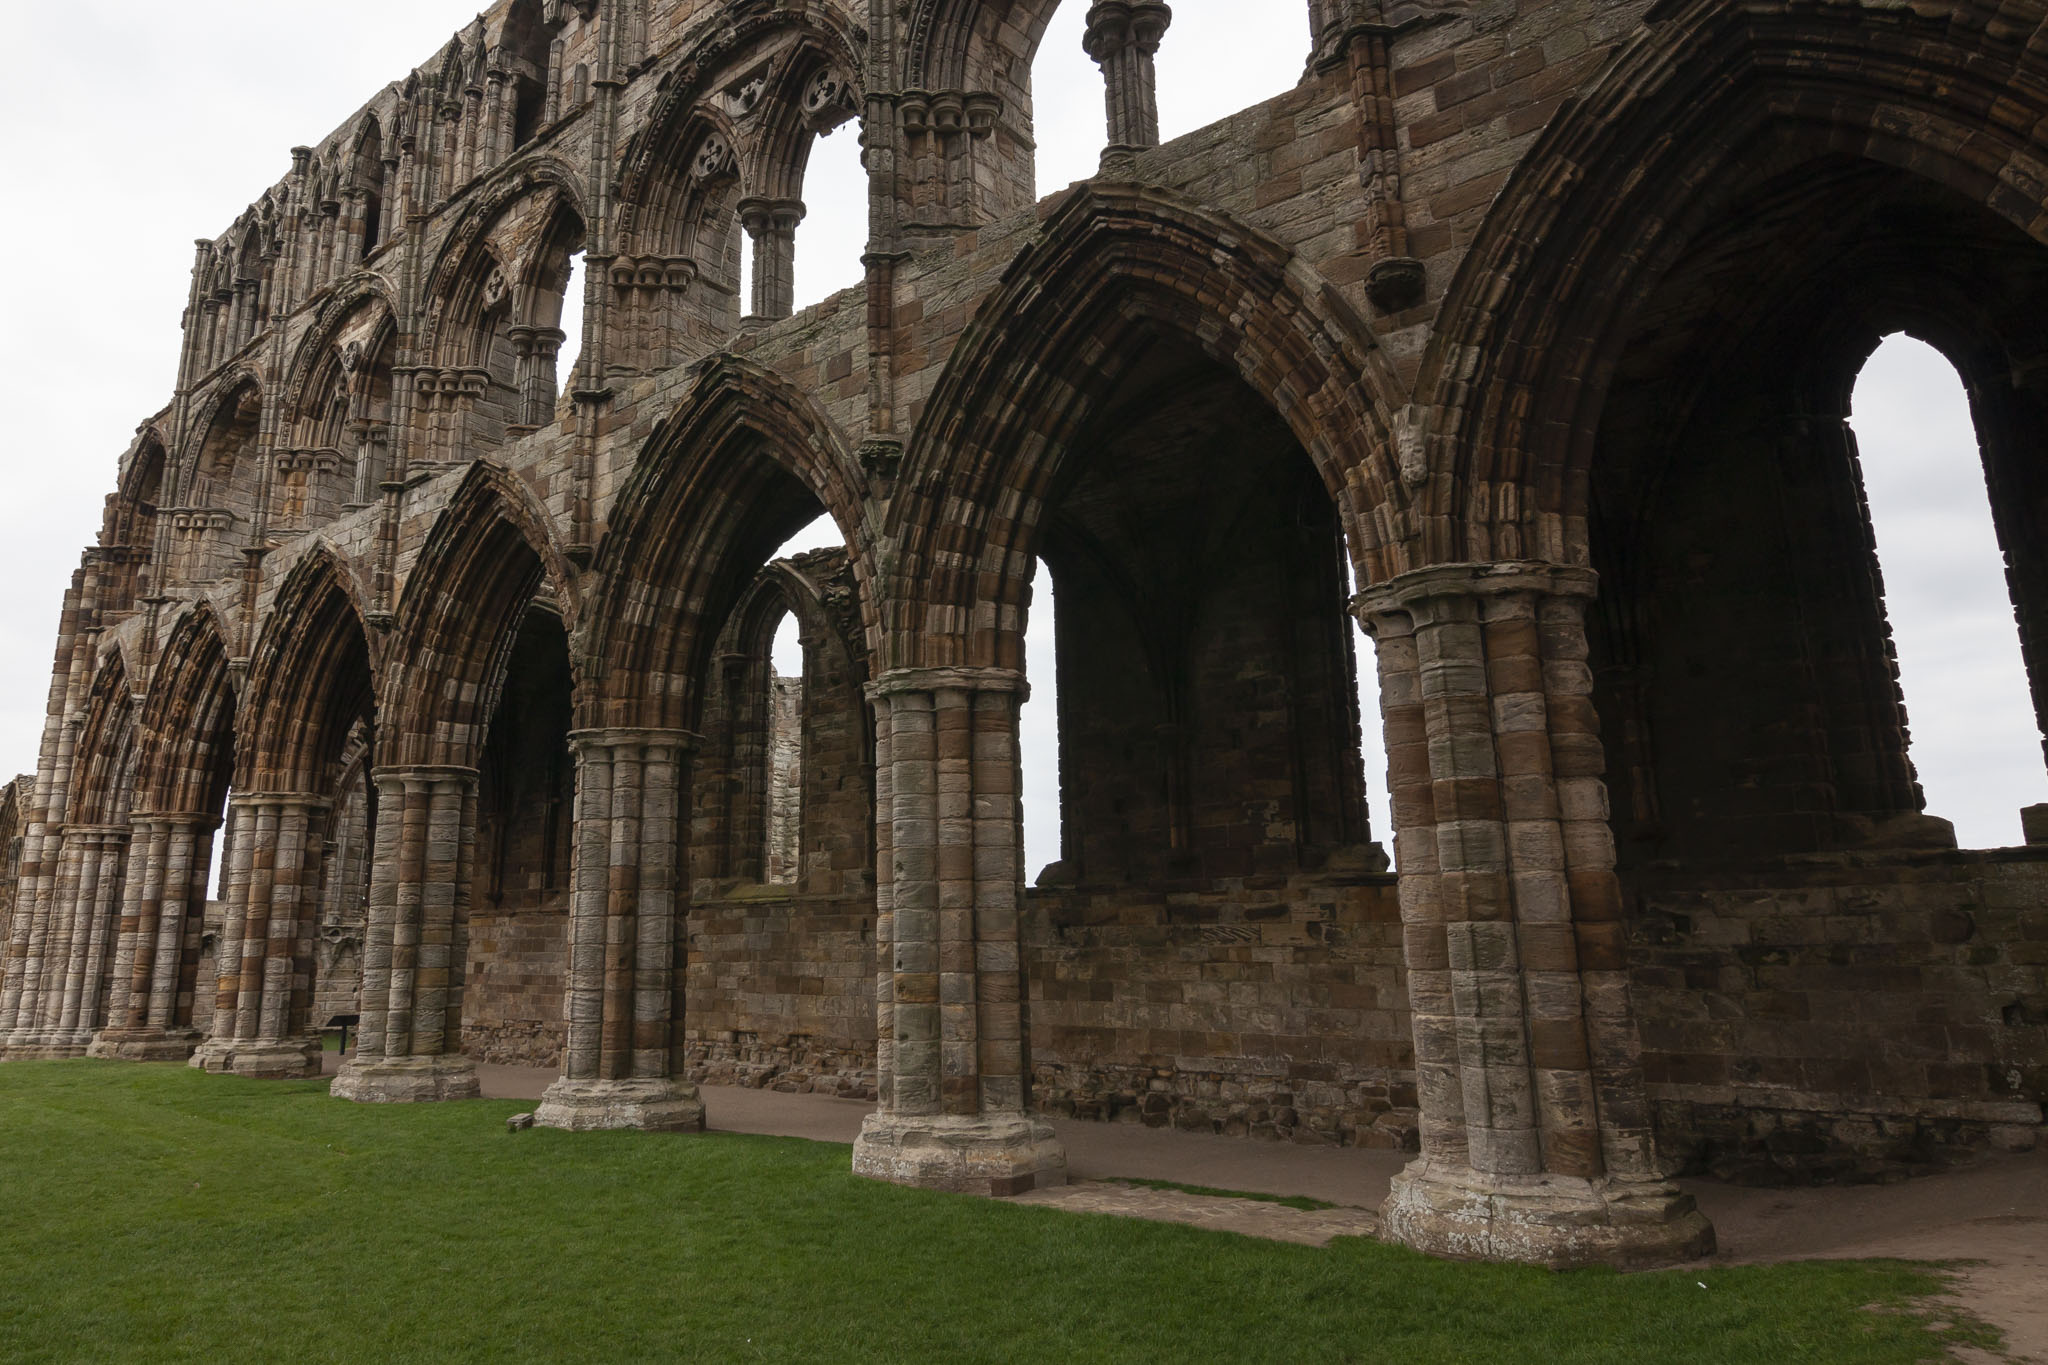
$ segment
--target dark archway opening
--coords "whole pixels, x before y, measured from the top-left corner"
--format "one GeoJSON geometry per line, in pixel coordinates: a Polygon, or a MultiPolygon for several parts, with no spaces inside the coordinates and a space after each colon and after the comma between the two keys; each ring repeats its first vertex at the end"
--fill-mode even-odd
{"type": "MultiPolygon", "coordinates": [[[[2048,303],[2048,249],[1935,182],[1845,158],[1799,161],[1782,146],[1750,162],[1777,171],[1731,193],[1642,304],[1622,339],[1591,463],[1591,547],[1602,585],[1591,637],[1622,881],[1632,917],[1630,955],[1645,1070],[1665,1151],[1744,1180],[1834,1180],[1919,1168],[1987,1139],[1971,1116],[2039,1104],[2038,1072],[1994,1060],[2036,1053],[2040,1034],[2014,1006],[2030,952],[2014,905],[2046,894],[2036,850],[1965,850],[1920,783],[1889,608],[1911,556],[1872,518],[1860,432],[1849,425],[1855,381],[1884,336],[1905,330],[1950,358],[1970,392],[1991,516],[1972,533],[1996,540],[2037,706],[2005,744],[2038,757],[2048,623],[2048,471],[2037,457],[2048,420],[2038,321],[2048,303]]],[[[1944,707],[1943,697],[1916,694],[1914,717],[1944,707]]]]}
{"type": "Polygon", "coordinates": [[[550,1065],[559,1059],[562,1042],[562,1004],[567,950],[575,771],[569,736],[572,725],[572,685],[568,640],[559,613],[543,601],[529,606],[511,642],[500,695],[490,719],[480,764],[474,877],[467,922],[456,929],[467,946],[461,1050],[492,1063],[550,1065]]]}

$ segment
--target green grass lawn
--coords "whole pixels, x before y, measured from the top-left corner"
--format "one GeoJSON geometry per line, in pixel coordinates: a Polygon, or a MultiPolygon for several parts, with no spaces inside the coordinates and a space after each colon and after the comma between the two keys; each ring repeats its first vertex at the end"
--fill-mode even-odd
{"type": "Polygon", "coordinates": [[[1447,1264],[1356,1238],[1318,1250],[1172,1226],[901,1189],[852,1177],[845,1146],[766,1138],[506,1131],[503,1118],[532,1106],[500,1101],[379,1108],[330,1100],[321,1082],[267,1083],[208,1076],[181,1067],[71,1061],[0,1065],[0,1361],[477,1360],[1403,1362],[1911,1362],[1942,1359],[1945,1339],[1988,1340],[1983,1330],[1931,1324],[1920,1300],[1942,1288],[1939,1271],[1890,1263],[1801,1265],[1628,1276],[1447,1264]]]}

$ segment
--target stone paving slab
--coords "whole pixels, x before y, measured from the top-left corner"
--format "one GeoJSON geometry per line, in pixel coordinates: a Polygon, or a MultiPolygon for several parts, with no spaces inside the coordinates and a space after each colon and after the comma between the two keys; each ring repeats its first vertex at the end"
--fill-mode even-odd
{"type": "Polygon", "coordinates": [[[1376,1214],[1360,1207],[1304,1210],[1272,1202],[1232,1197],[1201,1195],[1109,1181],[1079,1181],[1014,1197],[1010,1202],[1055,1207],[1069,1212],[1102,1214],[1175,1223],[1278,1241],[1321,1247],[1340,1236],[1373,1236],[1378,1228],[1376,1214]]]}

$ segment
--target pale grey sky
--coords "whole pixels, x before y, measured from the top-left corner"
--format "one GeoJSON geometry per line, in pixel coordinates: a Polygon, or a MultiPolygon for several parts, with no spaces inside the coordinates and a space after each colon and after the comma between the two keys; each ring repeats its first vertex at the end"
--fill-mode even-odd
{"type": "MultiPolygon", "coordinates": [[[[322,138],[473,18],[474,5],[426,0],[354,0],[344,7],[260,0],[211,0],[195,7],[142,0],[72,0],[62,5],[13,6],[16,65],[10,77],[16,114],[3,137],[17,192],[0,234],[15,265],[0,288],[10,326],[0,340],[0,374],[8,375],[10,495],[0,507],[0,763],[7,774],[34,767],[60,598],[137,425],[170,400],[194,238],[215,236],[289,167],[289,147],[322,138]]],[[[1913,713],[1915,746],[1935,812],[1957,819],[1967,845],[2016,840],[2018,805],[2048,798],[2030,715],[2013,701],[2018,652],[2002,585],[1963,577],[1956,556],[1989,533],[1956,528],[1972,484],[1969,426],[1940,395],[1954,379],[1937,360],[1886,352],[1881,390],[1859,400],[1858,419],[1913,713]]],[[[1175,0],[1176,19],[1159,62],[1162,129],[1171,138],[1292,85],[1307,49],[1306,4],[1290,0],[1272,7],[1284,20],[1247,21],[1244,0],[1175,0]]],[[[1103,135],[1100,76],[1079,47],[1085,5],[1069,0],[1054,20],[1036,69],[1042,192],[1092,174],[1103,135]]],[[[850,127],[818,147],[806,195],[811,213],[799,239],[798,296],[808,303],[859,280],[865,192],[850,127]]],[[[1029,874],[1057,855],[1050,640],[1041,612],[1029,660],[1041,689],[1026,718],[1029,874]]],[[[1385,836],[1384,766],[1367,691],[1374,829],[1385,836]]]]}

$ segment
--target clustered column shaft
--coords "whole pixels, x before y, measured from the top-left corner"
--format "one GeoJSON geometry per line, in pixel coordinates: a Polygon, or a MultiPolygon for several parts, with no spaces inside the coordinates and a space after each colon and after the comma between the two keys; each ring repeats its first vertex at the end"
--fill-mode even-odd
{"type": "Polygon", "coordinates": [[[1378,641],[1422,1112],[1423,1155],[1398,1179],[1383,1216],[1391,1234],[1426,1251],[1561,1263],[1666,1259],[1711,1245],[1711,1230],[1686,1198],[1658,1178],[1627,992],[1620,911],[1597,721],[1591,706],[1583,609],[1595,590],[1591,572],[1542,564],[1452,565],[1411,574],[1360,596],[1359,614],[1378,641]]]}
{"type": "Polygon", "coordinates": [[[924,1186],[1006,1194],[1064,1180],[1065,1154],[1048,1124],[1028,1114],[1024,976],[1019,930],[1022,883],[1018,710],[1024,690],[1020,674],[994,669],[900,670],[869,686],[877,710],[878,840],[881,869],[877,918],[880,1109],[864,1124],[853,1162],[858,1173],[924,1186]]]}
{"type": "Polygon", "coordinates": [[[577,765],[568,980],[565,998],[567,1033],[562,1078],[549,1088],[535,1119],[542,1125],[573,1129],[626,1128],[692,1131],[702,1129],[704,1112],[696,1087],[684,1079],[682,1050],[685,914],[682,806],[697,736],[673,730],[605,729],[574,734],[577,765]]]}
{"type": "Polygon", "coordinates": [[[229,802],[230,832],[224,922],[218,941],[215,1011],[211,1036],[193,1053],[193,1066],[264,1078],[318,1075],[321,1047],[309,1024],[311,935],[320,895],[325,831],[330,802],[305,794],[236,794],[229,802]]]}
{"type": "Polygon", "coordinates": [[[1171,8],[1160,0],[1097,0],[1088,11],[1084,45],[1089,56],[1101,67],[1105,79],[1108,144],[1111,149],[1145,149],[1159,145],[1155,57],[1172,18],[1171,8]]]}
{"type": "Polygon", "coordinates": [[[65,827],[56,869],[51,912],[41,938],[31,938],[13,1025],[5,1041],[8,1057],[76,1057],[88,1051],[114,941],[129,834],[128,826],[73,826],[65,827]]]}
{"type": "Polygon", "coordinates": [[[131,860],[116,956],[109,1026],[94,1037],[92,1055],[137,1060],[183,1060],[190,1056],[200,1035],[190,1026],[199,962],[204,909],[217,817],[202,815],[136,815],[132,821],[131,860]]]}
{"type": "Polygon", "coordinates": [[[379,803],[363,965],[362,1007],[358,1050],[334,1081],[334,1095],[365,1102],[436,1100],[475,1097],[479,1092],[474,1063],[460,1052],[469,899],[473,877],[478,775],[473,769],[440,765],[381,769],[373,774],[379,803]]]}

